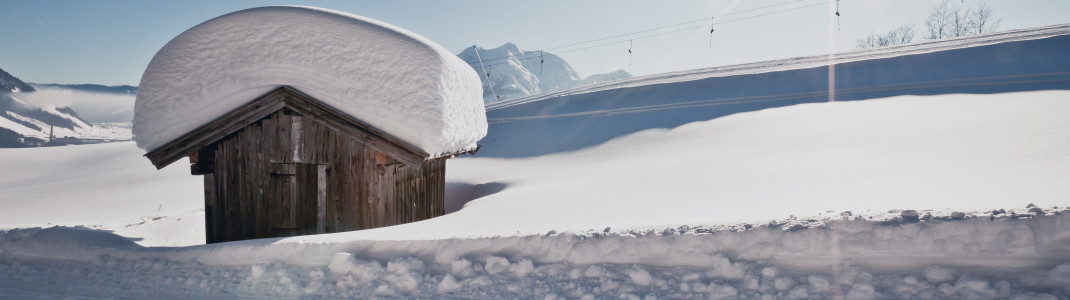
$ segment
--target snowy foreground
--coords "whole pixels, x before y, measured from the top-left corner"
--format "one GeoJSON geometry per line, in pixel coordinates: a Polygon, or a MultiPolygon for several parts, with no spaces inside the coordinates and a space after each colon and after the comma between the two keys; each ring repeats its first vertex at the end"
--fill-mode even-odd
{"type": "MultiPolygon", "coordinates": [[[[496,155],[450,159],[447,183],[447,215],[422,222],[372,230],[303,237],[198,245],[204,239],[200,180],[178,164],[156,172],[132,142],[42,149],[0,149],[0,166],[20,173],[0,172],[0,227],[8,228],[0,233],[0,298],[86,296],[147,298],[322,297],[646,299],[660,298],[957,298],[1064,299],[1070,297],[1070,132],[1070,91],[1036,91],[979,95],[904,96],[848,102],[803,104],[741,113],[666,129],[654,127],[575,150],[512,158],[496,155]]],[[[484,147],[507,146],[496,140],[508,134],[492,127],[484,147]]]]}

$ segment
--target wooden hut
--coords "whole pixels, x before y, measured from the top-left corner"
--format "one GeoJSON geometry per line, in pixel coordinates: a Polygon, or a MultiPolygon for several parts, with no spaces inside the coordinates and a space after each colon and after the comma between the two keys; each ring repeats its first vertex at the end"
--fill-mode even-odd
{"type": "Polygon", "coordinates": [[[445,159],[458,153],[444,153],[434,157],[407,143],[346,114],[340,112],[290,87],[282,86],[146,154],[158,169],[185,157],[190,157],[192,175],[203,175],[204,183],[207,243],[213,243],[238,240],[348,231],[388,226],[432,218],[444,214],[444,189],[445,159]]]}
{"type": "Polygon", "coordinates": [[[157,169],[189,156],[192,174],[203,176],[207,243],[367,229],[423,220],[444,214],[445,158],[476,150],[487,129],[480,79],[470,65],[439,45],[412,32],[379,21],[339,11],[311,7],[275,6],[245,9],[208,20],[175,37],[156,53],[143,74],[135,103],[133,139],[157,169]]]}

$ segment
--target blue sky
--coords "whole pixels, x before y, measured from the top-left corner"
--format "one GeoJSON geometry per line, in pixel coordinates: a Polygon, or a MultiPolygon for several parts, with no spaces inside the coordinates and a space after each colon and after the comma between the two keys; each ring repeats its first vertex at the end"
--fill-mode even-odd
{"type": "MultiPolygon", "coordinates": [[[[707,21],[557,50],[564,51],[595,45],[610,45],[560,54],[583,76],[621,69],[639,75],[849,50],[854,49],[854,41],[872,32],[883,32],[903,24],[915,24],[919,40],[925,28],[923,22],[930,8],[939,4],[941,0],[839,0],[840,29],[836,30],[832,16],[836,1],[812,0],[641,1],[635,0],[561,1],[244,1],[77,1],[5,0],[0,7],[0,27],[3,31],[0,47],[0,67],[25,81],[44,83],[84,83],[137,85],[145,67],[159,48],[183,31],[208,19],[245,8],[272,5],[306,5],[335,9],[369,17],[399,26],[427,37],[455,53],[474,44],[484,48],[493,48],[510,41],[527,50],[539,50],[726,14],[737,13],[717,19],[711,47],[709,30],[703,28],[635,40],[631,44],[633,52],[629,66],[628,39],[694,26],[708,26],[707,21]],[[739,12],[779,4],[775,7],[744,13],[739,12]]],[[[1070,23],[1070,0],[951,0],[960,5],[975,5],[985,1],[1002,21],[1000,30],[1070,23]]]]}

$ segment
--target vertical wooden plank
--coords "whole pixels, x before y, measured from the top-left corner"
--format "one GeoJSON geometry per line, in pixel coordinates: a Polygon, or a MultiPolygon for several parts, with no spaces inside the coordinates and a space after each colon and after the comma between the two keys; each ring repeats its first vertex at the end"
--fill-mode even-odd
{"type": "Polygon", "coordinates": [[[337,135],[337,132],[331,132],[334,133],[329,139],[333,142],[333,147],[328,147],[329,155],[330,159],[334,161],[334,168],[331,174],[328,195],[331,200],[330,206],[333,211],[329,212],[330,216],[331,232],[339,232],[351,230],[354,226],[355,216],[349,212],[356,210],[356,206],[359,205],[359,199],[356,199],[357,195],[353,195],[351,191],[356,183],[351,176],[354,168],[354,164],[353,143],[337,135]]]}
{"type": "Polygon", "coordinates": [[[203,174],[205,203],[204,209],[205,215],[205,223],[206,243],[216,243],[218,241],[215,235],[215,216],[214,216],[216,204],[215,198],[215,181],[214,174],[210,173],[208,174],[203,174]]]}
{"type": "Polygon", "coordinates": [[[364,171],[366,161],[364,158],[364,152],[369,148],[350,137],[346,136],[347,142],[350,146],[350,152],[346,154],[349,159],[347,166],[348,185],[346,202],[351,203],[351,208],[345,212],[351,216],[353,225],[348,230],[357,230],[367,228],[368,217],[364,215],[369,211],[368,191],[366,183],[369,179],[364,171]]]}
{"type": "Polygon", "coordinates": [[[360,165],[359,174],[355,175],[359,183],[359,194],[362,208],[359,213],[360,225],[354,229],[367,229],[376,227],[377,221],[373,212],[376,211],[371,208],[377,205],[377,201],[374,189],[377,180],[374,162],[374,149],[365,146],[361,152],[360,165]]]}
{"type": "Polygon", "coordinates": [[[306,223],[307,222],[306,213],[309,200],[308,194],[309,186],[308,188],[309,175],[305,164],[296,164],[295,169],[296,174],[294,177],[296,181],[296,199],[294,208],[295,222],[295,226],[298,230],[299,234],[308,234],[309,229],[306,223]]]}
{"type": "Polygon", "coordinates": [[[303,155],[301,154],[305,147],[303,140],[304,134],[303,121],[304,117],[296,115],[291,116],[291,135],[292,147],[291,160],[296,163],[304,163],[305,161],[301,159],[303,155]]]}
{"type": "Polygon", "coordinates": [[[445,157],[444,158],[438,159],[439,163],[438,172],[438,177],[437,182],[438,186],[435,190],[438,192],[437,203],[438,206],[435,217],[445,215],[444,209],[445,189],[445,180],[446,168],[448,164],[445,157]]]}
{"type": "Polygon", "coordinates": [[[325,229],[326,223],[326,211],[327,207],[326,198],[327,184],[326,165],[316,165],[316,174],[317,172],[316,184],[317,188],[316,193],[316,233],[326,233],[325,229]]]}
{"type": "Polygon", "coordinates": [[[227,142],[220,142],[216,151],[217,163],[216,175],[217,199],[221,208],[218,215],[217,230],[219,234],[216,236],[221,237],[221,241],[229,241],[233,239],[229,229],[231,221],[230,215],[233,211],[231,198],[228,197],[228,185],[230,169],[230,162],[228,158],[229,146],[227,142]]]}
{"type": "Polygon", "coordinates": [[[240,171],[236,169],[235,159],[233,157],[237,149],[235,148],[236,141],[232,139],[224,142],[225,148],[223,159],[226,165],[226,176],[222,179],[221,186],[223,186],[225,193],[223,197],[226,202],[226,214],[224,222],[226,228],[225,231],[226,240],[231,241],[236,240],[240,238],[240,233],[239,226],[241,221],[239,207],[239,198],[237,197],[236,188],[237,179],[235,175],[240,171]]]}
{"type": "Polygon", "coordinates": [[[291,116],[287,111],[289,110],[283,110],[278,113],[277,130],[278,147],[275,151],[275,161],[281,163],[294,163],[291,150],[293,146],[292,135],[293,125],[291,116]]]}
{"type": "Polygon", "coordinates": [[[297,176],[285,176],[286,184],[290,187],[289,189],[288,204],[286,202],[288,215],[286,219],[286,228],[298,228],[297,218],[298,212],[299,186],[298,188],[297,176]]]}
{"type": "Polygon", "coordinates": [[[270,173],[275,162],[275,153],[277,146],[277,115],[280,112],[276,112],[261,120],[261,135],[262,143],[259,151],[261,155],[261,172],[260,177],[263,181],[263,203],[265,206],[263,220],[265,222],[269,237],[281,237],[277,222],[279,216],[278,197],[278,183],[276,177],[270,173]]]}
{"type": "Polygon", "coordinates": [[[238,133],[242,140],[242,151],[239,153],[240,157],[242,172],[240,180],[242,193],[240,200],[242,208],[242,212],[244,220],[241,225],[244,239],[258,238],[257,232],[256,207],[257,201],[255,187],[254,163],[255,153],[259,151],[255,146],[255,139],[253,133],[257,125],[254,124],[247,127],[238,133]]]}
{"type": "Polygon", "coordinates": [[[341,207],[340,199],[336,195],[334,191],[335,187],[335,177],[337,177],[336,171],[338,170],[341,156],[338,154],[342,153],[343,149],[339,149],[338,152],[329,152],[324,154],[329,155],[326,159],[326,163],[329,163],[325,167],[327,173],[325,194],[326,194],[324,222],[323,233],[333,232],[337,232],[336,227],[336,221],[337,213],[341,207]]]}
{"type": "MultiPolygon", "coordinates": [[[[277,176],[275,180],[277,192],[276,191],[277,198],[275,204],[277,217],[274,225],[278,228],[279,234],[283,236],[291,236],[294,234],[290,228],[294,228],[291,213],[293,207],[294,185],[293,176],[277,176]]],[[[292,157],[292,149],[293,145],[292,136],[293,125],[292,118],[287,109],[285,109],[276,114],[277,119],[275,121],[276,130],[275,134],[277,141],[273,151],[273,155],[277,163],[294,163],[292,157]]]]}
{"type": "Polygon", "coordinates": [[[268,177],[268,172],[265,166],[265,156],[264,152],[265,140],[262,122],[257,122],[252,125],[247,127],[249,138],[251,142],[248,165],[250,169],[250,177],[246,179],[251,183],[251,192],[254,203],[254,210],[255,234],[256,238],[268,238],[274,236],[270,215],[270,206],[265,196],[265,187],[270,181],[268,177]]]}
{"type": "MultiPolygon", "coordinates": [[[[287,155],[289,156],[288,160],[297,163],[301,163],[299,152],[301,147],[302,127],[302,121],[303,117],[295,114],[290,116],[289,139],[291,144],[287,155]]],[[[289,214],[287,222],[287,227],[292,228],[300,228],[298,217],[300,201],[300,182],[298,176],[294,176],[289,178],[291,180],[290,185],[292,187],[290,191],[290,197],[288,205],[288,210],[289,214]]]]}

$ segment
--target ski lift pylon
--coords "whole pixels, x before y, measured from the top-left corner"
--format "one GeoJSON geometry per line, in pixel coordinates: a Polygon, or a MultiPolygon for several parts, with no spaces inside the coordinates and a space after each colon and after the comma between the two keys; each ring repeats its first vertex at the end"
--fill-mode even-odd
{"type": "Polygon", "coordinates": [[[629,55],[629,66],[633,65],[632,64],[632,54],[633,40],[629,40],[629,47],[627,51],[628,51],[629,55]]]}
{"type": "Polygon", "coordinates": [[[714,29],[714,17],[711,17],[710,29],[709,34],[710,34],[709,41],[709,47],[712,48],[712,35],[715,30],[714,29]]]}

